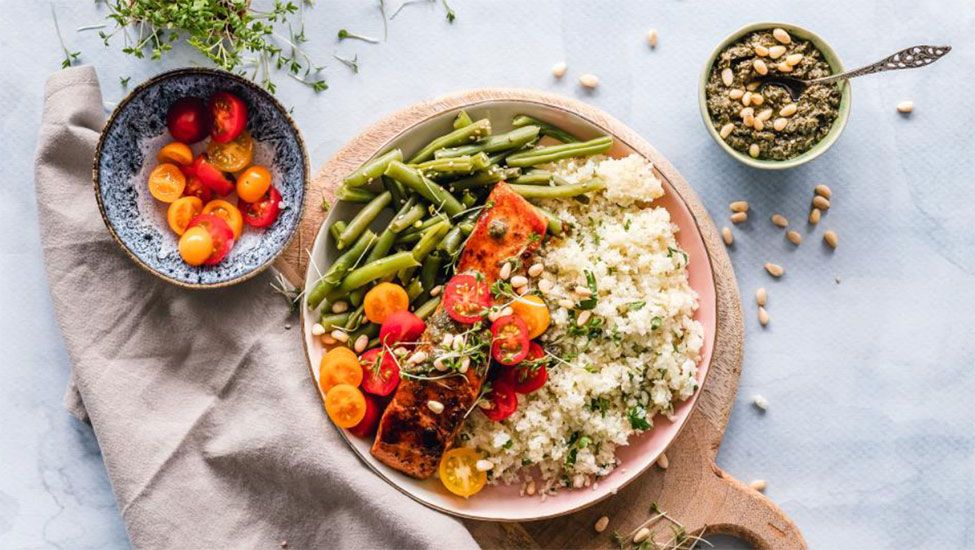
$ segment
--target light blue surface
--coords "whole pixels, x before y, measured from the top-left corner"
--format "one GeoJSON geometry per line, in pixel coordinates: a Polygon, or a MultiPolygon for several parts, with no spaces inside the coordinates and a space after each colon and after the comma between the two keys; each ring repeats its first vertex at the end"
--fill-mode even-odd
{"type": "MultiPolygon", "coordinates": [[[[719,226],[728,224],[728,202],[744,198],[752,203],[751,221],[735,228],[737,239],[732,255],[745,303],[746,354],[739,395],[718,460],[723,469],[745,481],[760,477],[769,481],[768,495],[795,519],[813,548],[975,548],[975,313],[975,190],[975,99],[968,86],[975,69],[975,4],[964,0],[759,2],[748,0],[699,2],[464,2],[456,0],[457,22],[448,26],[438,4],[408,6],[391,24],[387,44],[335,43],[338,27],[382,36],[376,2],[320,2],[305,18],[310,50],[328,66],[330,90],[318,96],[282,76],[278,96],[293,109],[315,167],[382,114],[445,92],[482,86],[515,86],[548,90],[586,100],[630,124],[666,155],[698,191],[719,226]],[[848,67],[870,62],[900,48],[919,43],[950,43],[956,50],[933,67],[856,80],[852,115],[844,135],[827,154],[799,169],[777,175],[743,167],[723,153],[702,128],[695,91],[702,61],[715,43],[737,27],[757,19],[780,19],[806,26],[830,41],[848,67]],[[835,190],[834,206],[813,231],[804,224],[813,185],[823,181],[835,190]],[[787,216],[806,238],[796,250],[767,219],[775,211],[787,216]],[[756,324],[753,291],[760,285],[769,289],[770,326],[763,330],[756,324]],[[585,71],[600,75],[601,85],[594,93],[583,92],[574,82],[585,71]],[[355,76],[329,56],[357,53],[362,70],[355,76]],[[784,264],[787,276],[774,282],[760,268],[766,260],[784,264]],[[835,254],[820,243],[824,228],[838,231],[841,243],[835,254]],[[551,79],[550,66],[564,59],[570,71],[562,82],[551,79]],[[893,107],[904,98],[916,101],[911,117],[898,116],[893,107]],[[650,51],[643,38],[650,26],[660,30],[659,48],[650,51]],[[764,415],[750,404],[756,392],[772,404],[764,415]]],[[[32,169],[45,78],[61,61],[47,1],[0,0],[0,25],[3,182],[0,191],[0,350],[0,548],[101,548],[126,546],[127,541],[91,430],[70,418],[60,405],[69,366],[52,313],[39,246],[32,169]]],[[[75,27],[98,22],[105,12],[104,4],[64,0],[55,2],[67,42],[99,70],[106,102],[116,102],[125,94],[118,77],[131,76],[133,85],[161,70],[203,62],[190,51],[180,51],[161,64],[137,60],[102,46],[95,33],[75,33],[75,27]]]]}

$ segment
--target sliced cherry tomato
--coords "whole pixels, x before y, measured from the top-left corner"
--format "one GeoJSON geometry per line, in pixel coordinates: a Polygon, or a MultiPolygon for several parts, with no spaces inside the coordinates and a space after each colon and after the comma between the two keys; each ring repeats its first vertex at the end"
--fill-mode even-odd
{"type": "Polygon", "coordinates": [[[216,168],[224,172],[237,172],[246,168],[252,163],[254,142],[249,132],[243,131],[233,140],[227,143],[210,142],[207,147],[208,160],[216,168]]]}
{"type": "Polygon", "coordinates": [[[183,260],[188,264],[194,266],[202,265],[212,254],[214,249],[214,243],[212,238],[210,232],[202,227],[191,227],[184,232],[179,240],[178,247],[179,252],[183,260]]]}
{"type": "Polygon", "coordinates": [[[269,170],[262,166],[255,165],[248,167],[237,176],[236,188],[238,196],[241,200],[249,203],[253,203],[260,200],[264,197],[271,185],[272,176],[269,170]]]}
{"type": "Polygon", "coordinates": [[[501,317],[494,321],[491,327],[492,337],[491,353],[494,360],[503,365],[509,366],[514,365],[523,360],[528,355],[529,347],[528,329],[524,321],[516,315],[508,315],[501,317]]]}
{"type": "Polygon", "coordinates": [[[247,108],[245,103],[237,96],[228,92],[222,91],[214,94],[210,101],[210,111],[212,124],[211,137],[216,143],[228,143],[238,137],[245,130],[247,119],[247,108]]]}
{"type": "Polygon", "coordinates": [[[371,289],[365,294],[363,303],[366,317],[373,323],[382,324],[393,312],[408,310],[409,300],[408,294],[402,286],[387,282],[382,282],[371,289]]]}
{"type": "Polygon", "coordinates": [[[282,198],[280,194],[275,187],[271,186],[268,191],[261,200],[253,203],[249,203],[240,199],[237,206],[243,213],[245,223],[256,228],[262,228],[270,226],[277,218],[280,211],[280,205],[282,198]]]}
{"type": "Polygon", "coordinates": [[[193,153],[189,146],[184,143],[176,141],[168,144],[160,149],[157,155],[157,161],[161,163],[171,163],[181,166],[186,166],[193,163],[193,153]]]}
{"type": "Polygon", "coordinates": [[[349,384],[337,384],[327,392],[325,400],[325,407],[329,416],[336,425],[343,428],[350,428],[356,426],[365,417],[367,405],[364,395],[355,387],[349,384]]]}
{"type": "Polygon", "coordinates": [[[326,393],[333,387],[339,384],[348,384],[357,387],[363,380],[363,369],[357,356],[352,350],[346,347],[337,347],[324,354],[320,362],[319,377],[319,385],[322,391],[326,393]]]}
{"type": "Polygon", "coordinates": [[[199,198],[191,196],[184,196],[171,203],[167,211],[167,222],[170,228],[178,235],[182,235],[186,230],[191,220],[203,210],[203,206],[202,202],[199,198]]]}
{"type": "Polygon", "coordinates": [[[517,298],[511,304],[514,313],[524,321],[528,328],[528,338],[532,339],[536,338],[545,332],[549,327],[551,320],[550,313],[548,307],[543,299],[536,295],[526,295],[517,298]]]}
{"type": "Polygon", "coordinates": [[[208,214],[213,214],[223,219],[231,228],[234,234],[234,239],[239,239],[243,230],[243,218],[241,213],[238,208],[226,200],[217,199],[208,202],[203,208],[202,212],[208,214]]]}
{"type": "Polygon", "coordinates": [[[547,381],[546,355],[543,348],[535,342],[530,342],[528,355],[522,362],[509,369],[505,369],[501,379],[510,384],[515,392],[525,394],[531,393],[542,387],[547,381]]]}
{"type": "Polygon", "coordinates": [[[478,470],[476,465],[481,456],[478,452],[471,448],[462,447],[449,450],[442,457],[438,469],[440,479],[444,486],[452,493],[466,498],[475,494],[482,490],[487,480],[486,472],[478,470]]]}
{"type": "Polygon", "coordinates": [[[409,311],[396,311],[388,316],[381,326],[379,338],[382,343],[386,346],[392,347],[398,345],[411,345],[415,343],[423,333],[426,327],[425,322],[413,313],[409,311]]]}
{"type": "Polygon", "coordinates": [[[188,169],[184,169],[182,173],[187,176],[186,185],[183,192],[184,196],[192,196],[200,199],[205,204],[211,200],[213,195],[212,191],[198,178],[188,169]]]}
{"type": "Polygon", "coordinates": [[[378,396],[387,396],[395,390],[400,380],[400,371],[395,359],[389,351],[385,351],[381,348],[375,348],[365,352],[360,358],[363,377],[361,384],[363,391],[378,396]]]}
{"type": "Polygon", "coordinates": [[[365,406],[365,414],[358,424],[348,429],[351,434],[361,438],[367,438],[371,436],[375,433],[382,415],[382,408],[377,398],[364,393],[365,406]]]}
{"type": "Polygon", "coordinates": [[[169,163],[162,163],[155,167],[149,175],[148,186],[151,195],[162,202],[171,203],[181,197],[186,183],[186,179],[184,175],[176,165],[169,163]]]}
{"type": "Polygon", "coordinates": [[[203,140],[210,132],[210,115],[206,105],[200,98],[189,97],[178,100],[167,111],[167,126],[174,139],[184,143],[191,144],[203,140]]]}
{"type": "Polygon", "coordinates": [[[443,301],[444,307],[450,317],[456,321],[467,324],[472,324],[482,319],[486,310],[491,304],[490,292],[486,283],[477,275],[469,273],[454,275],[446,284],[443,301]]]}
{"type": "Polygon", "coordinates": [[[225,258],[233,246],[234,242],[233,231],[225,221],[219,217],[212,214],[199,214],[192,220],[188,226],[190,228],[199,226],[207,230],[211,236],[213,244],[213,250],[211,254],[204,263],[206,265],[216,265],[225,258]]]}
{"type": "Polygon", "coordinates": [[[194,162],[191,168],[192,173],[202,181],[202,183],[215,193],[219,195],[227,195],[234,191],[234,184],[225,174],[209,163],[206,154],[201,154],[194,162]]]}
{"type": "Polygon", "coordinates": [[[499,379],[494,382],[488,396],[491,407],[487,409],[481,408],[482,412],[490,419],[496,422],[500,422],[513,414],[517,408],[518,403],[516,394],[512,386],[504,380],[499,379]]]}

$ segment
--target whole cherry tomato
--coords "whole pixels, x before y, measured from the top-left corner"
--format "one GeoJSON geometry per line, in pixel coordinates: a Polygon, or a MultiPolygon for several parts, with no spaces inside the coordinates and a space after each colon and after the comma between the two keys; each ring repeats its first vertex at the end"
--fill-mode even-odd
{"type": "Polygon", "coordinates": [[[210,132],[210,114],[205,103],[200,98],[188,97],[177,101],[167,110],[167,127],[174,139],[187,144],[195,143],[204,139],[210,132]]]}

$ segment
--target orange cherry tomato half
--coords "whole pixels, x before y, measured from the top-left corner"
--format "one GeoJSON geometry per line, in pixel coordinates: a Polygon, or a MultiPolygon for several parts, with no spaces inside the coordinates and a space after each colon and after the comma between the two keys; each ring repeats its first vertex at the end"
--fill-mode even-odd
{"type": "Polygon", "coordinates": [[[183,235],[187,228],[191,220],[203,210],[203,206],[202,202],[199,198],[192,196],[184,196],[171,203],[167,212],[167,222],[170,228],[178,235],[183,235]]]}
{"type": "Polygon", "coordinates": [[[215,215],[227,222],[234,234],[234,239],[239,239],[243,230],[243,218],[239,209],[231,203],[227,201],[219,199],[215,199],[207,203],[202,209],[202,213],[215,215]]]}
{"type": "Polygon", "coordinates": [[[189,146],[181,142],[172,142],[163,147],[157,154],[157,161],[161,163],[170,163],[182,166],[187,166],[193,163],[193,153],[189,146]]]}
{"type": "Polygon", "coordinates": [[[536,338],[545,332],[548,328],[551,322],[550,312],[546,304],[542,298],[536,295],[526,295],[516,299],[510,304],[514,313],[524,321],[528,330],[528,338],[532,339],[536,338]]]}
{"type": "Polygon", "coordinates": [[[363,304],[365,314],[369,321],[381,325],[393,312],[408,310],[409,304],[409,298],[405,289],[401,286],[393,283],[383,282],[370,289],[365,295],[363,304]]]}
{"type": "Polygon", "coordinates": [[[206,204],[212,199],[213,193],[203,182],[189,171],[184,168],[183,173],[187,176],[186,185],[183,193],[184,197],[192,196],[200,199],[202,203],[206,204]]]}
{"type": "Polygon", "coordinates": [[[487,480],[486,472],[477,470],[476,463],[482,458],[478,452],[470,448],[461,447],[448,450],[442,457],[438,469],[440,479],[444,486],[452,493],[465,498],[472,496],[482,490],[487,480]]]}
{"type": "Polygon", "coordinates": [[[335,386],[339,384],[346,384],[357,387],[363,380],[363,372],[357,354],[347,347],[337,347],[325,353],[320,362],[319,379],[319,385],[322,391],[327,393],[335,386]]]}
{"type": "Polygon", "coordinates": [[[342,428],[352,428],[361,422],[365,416],[367,407],[364,395],[355,387],[349,384],[339,384],[332,387],[327,393],[325,399],[325,407],[329,416],[336,425],[342,428]]]}
{"type": "Polygon", "coordinates": [[[196,159],[191,167],[192,173],[201,180],[203,184],[216,194],[221,195],[227,195],[234,191],[234,184],[225,174],[209,163],[205,153],[196,158],[196,159]]]}
{"type": "Polygon", "coordinates": [[[272,225],[279,215],[282,197],[275,187],[271,186],[263,198],[256,202],[250,203],[243,200],[239,200],[238,207],[242,212],[245,223],[256,228],[263,228],[272,225]]]}
{"type": "Polygon", "coordinates": [[[210,142],[207,147],[208,161],[220,171],[234,173],[243,170],[249,166],[253,160],[254,141],[249,132],[244,131],[233,140],[227,143],[210,142]]]}
{"type": "Polygon", "coordinates": [[[247,119],[247,108],[243,100],[231,93],[224,91],[215,93],[209,103],[211,118],[211,139],[218,143],[228,143],[238,137],[245,130],[247,119]]]}
{"type": "Polygon", "coordinates": [[[213,245],[212,252],[203,264],[207,265],[215,265],[222,261],[230,251],[234,243],[233,231],[223,219],[213,214],[201,214],[192,219],[187,229],[195,227],[201,227],[209,232],[213,245]]]}
{"type": "Polygon", "coordinates": [[[186,179],[184,175],[176,165],[169,163],[163,163],[154,168],[149,177],[148,184],[150,194],[156,199],[167,203],[171,203],[181,197],[186,183],[186,179]]]}
{"type": "Polygon", "coordinates": [[[243,201],[249,203],[254,203],[262,199],[271,186],[271,173],[264,167],[256,165],[247,168],[241,172],[237,178],[236,187],[238,197],[243,201]]]}
{"type": "Polygon", "coordinates": [[[211,255],[214,249],[213,240],[209,232],[202,227],[193,227],[187,229],[182,235],[179,241],[178,246],[179,252],[183,260],[188,264],[194,266],[202,265],[211,255]]]}

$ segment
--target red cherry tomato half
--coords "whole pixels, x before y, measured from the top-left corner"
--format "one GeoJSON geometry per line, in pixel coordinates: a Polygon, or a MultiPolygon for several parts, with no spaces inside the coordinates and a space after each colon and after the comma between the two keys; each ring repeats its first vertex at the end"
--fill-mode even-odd
{"type": "Polygon", "coordinates": [[[525,360],[509,369],[505,369],[501,377],[506,382],[510,383],[515,392],[523,394],[531,393],[542,387],[547,380],[546,356],[543,347],[531,341],[528,354],[525,360]]]}
{"type": "Polygon", "coordinates": [[[228,92],[223,91],[215,93],[210,102],[210,112],[212,119],[211,139],[218,143],[229,143],[239,136],[246,127],[247,117],[247,106],[239,97],[228,92]]]}
{"type": "Polygon", "coordinates": [[[194,162],[190,170],[203,184],[215,193],[219,195],[226,195],[232,192],[235,188],[234,183],[222,172],[208,162],[205,154],[201,154],[194,162]]]}
{"type": "Polygon", "coordinates": [[[513,414],[517,408],[518,403],[516,394],[511,385],[502,380],[497,380],[493,385],[490,393],[488,396],[491,406],[489,409],[481,409],[488,418],[496,422],[500,422],[513,414]]]}
{"type": "Polygon", "coordinates": [[[529,351],[529,342],[527,325],[521,318],[515,315],[506,315],[495,320],[491,327],[492,337],[491,353],[494,360],[503,365],[509,366],[514,365],[525,359],[529,351]]]}
{"type": "Polygon", "coordinates": [[[175,140],[188,144],[196,143],[204,139],[210,132],[210,114],[205,103],[200,98],[189,97],[178,100],[167,110],[167,128],[175,140]]]}
{"type": "Polygon", "coordinates": [[[479,321],[483,318],[485,310],[491,305],[491,298],[489,289],[486,283],[474,274],[466,273],[456,275],[449,280],[444,290],[443,305],[449,316],[456,321],[465,324],[472,324],[479,321]]]}
{"type": "Polygon", "coordinates": [[[233,246],[234,242],[234,234],[228,223],[221,218],[212,214],[199,214],[191,220],[186,229],[197,226],[201,226],[208,231],[212,238],[214,250],[210,257],[204,263],[204,265],[216,265],[225,258],[233,246]]]}
{"type": "Polygon", "coordinates": [[[405,310],[401,310],[390,314],[382,324],[379,337],[381,342],[385,345],[391,347],[398,345],[411,345],[417,341],[423,333],[426,327],[425,322],[413,313],[405,310]]]}
{"type": "Polygon", "coordinates": [[[274,186],[270,186],[263,198],[256,202],[252,203],[245,202],[242,199],[238,201],[238,208],[242,212],[245,222],[249,225],[256,228],[263,228],[272,225],[279,215],[282,198],[280,194],[274,186]]]}
{"type": "MultiPolygon", "coordinates": [[[[190,174],[187,177],[183,193],[184,196],[193,196],[199,198],[204,204],[209,203],[212,199],[213,193],[197,176],[190,174]]],[[[188,170],[183,170],[185,176],[187,174],[188,170]]]]}
{"type": "Polygon", "coordinates": [[[376,398],[364,393],[366,408],[365,415],[359,423],[347,430],[356,437],[364,438],[370,437],[375,433],[382,415],[382,409],[381,405],[376,398]]]}
{"type": "Polygon", "coordinates": [[[363,373],[363,379],[361,385],[363,391],[378,396],[385,397],[394,391],[400,380],[400,369],[390,351],[385,351],[381,348],[375,348],[365,352],[360,358],[360,362],[363,373]]]}

